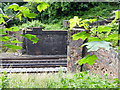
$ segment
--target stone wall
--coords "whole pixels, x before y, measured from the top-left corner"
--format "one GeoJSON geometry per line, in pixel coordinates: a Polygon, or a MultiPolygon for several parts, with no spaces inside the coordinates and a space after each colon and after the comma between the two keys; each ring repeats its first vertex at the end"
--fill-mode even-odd
{"type": "Polygon", "coordinates": [[[37,36],[39,40],[38,41],[36,44],[32,44],[32,41],[31,41],[27,39],[26,40],[26,50],[28,55],[67,55],[67,31],[61,31],[55,30],[51,31],[49,30],[43,31],[38,28],[34,29],[36,30],[31,31],[27,31],[26,34],[31,34],[36,35],[36,38],[37,36]]]}
{"type": "Polygon", "coordinates": [[[72,30],[68,32],[68,39],[69,45],[67,47],[67,63],[68,71],[71,72],[75,72],[80,71],[80,67],[78,64],[74,64],[77,63],[75,62],[81,59],[82,57],[82,48],[80,47],[83,43],[83,39],[82,41],[81,39],[73,41],[71,36],[76,33],[81,32],[81,30],[72,30]]]}
{"type": "Polygon", "coordinates": [[[98,51],[94,52],[90,52],[91,56],[93,54],[97,56],[99,60],[96,60],[95,63],[91,66],[87,64],[84,65],[84,68],[85,70],[89,70],[100,75],[100,76],[104,76],[105,73],[107,73],[109,78],[113,79],[114,78],[118,78],[118,73],[119,67],[118,69],[119,64],[118,61],[119,63],[118,54],[115,50],[114,52],[114,49],[106,50],[102,48],[101,47],[98,51]]]}
{"type": "Polygon", "coordinates": [[[67,67],[68,65],[68,71],[71,72],[75,72],[80,71],[81,67],[77,64],[75,64],[75,62],[81,59],[83,58],[81,57],[88,55],[88,54],[93,55],[93,54],[97,56],[99,60],[96,60],[94,64],[91,66],[87,64],[84,64],[83,66],[83,70],[89,70],[95,73],[101,75],[99,76],[104,76],[105,73],[107,73],[110,78],[113,78],[118,77],[118,61],[119,61],[118,57],[118,53],[113,50],[115,49],[111,49],[107,51],[107,50],[102,49],[102,48],[95,52],[93,52],[87,53],[84,49],[80,47],[83,43],[83,41],[79,39],[80,40],[77,40],[73,41],[71,37],[74,34],[78,32],[82,32],[78,30],[73,30],[71,31],[70,31],[68,35],[69,35],[68,39],[69,41],[67,57],[68,62],[67,67]],[[83,54],[84,51],[84,56],[83,54]]]}

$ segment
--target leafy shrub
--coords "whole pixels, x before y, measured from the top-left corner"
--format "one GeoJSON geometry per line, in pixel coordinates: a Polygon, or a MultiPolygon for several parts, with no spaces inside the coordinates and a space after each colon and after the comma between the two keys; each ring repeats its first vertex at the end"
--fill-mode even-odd
{"type": "Polygon", "coordinates": [[[95,74],[93,75],[89,73],[91,72],[85,72],[81,73],[74,74],[70,77],[67,76],[67,75],[64,77],[60,77],[60,79],[59,79],[60,81],[52,80],[54,79],[48,80],[47,84],[47,88],[117,88],[117,86],[118,82],[116,82],[117,80],[114,82],[110,82],[110,81],[107,77],[107,75],[104,81],[100,76],[99,76],[95,74]]]}
{"type": "Polygon", "coordinates": [[[38,20],[36,20],[32,21],[34,20],[30,21],[32,22],[28,21],[27,22],[22,24],[22,25],[19,26],[19,29],[26,28],[39,27],[44,27],[44,25],[38,20]]]}

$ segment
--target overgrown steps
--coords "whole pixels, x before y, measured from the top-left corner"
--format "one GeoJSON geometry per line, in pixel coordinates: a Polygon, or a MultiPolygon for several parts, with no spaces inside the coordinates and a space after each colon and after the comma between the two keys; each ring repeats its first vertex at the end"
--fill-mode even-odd
{"type": "MultiPolygon", "coordinates": [[[[38,73],[39,72],[42,72],[43,69],[43,72],[47,71],[47,72],[51,71],[55,72],[53,71],[58,71],[58,67],[59,68],[62,67],[66,68],[67,66],[67,56],[65,55],[24,55],[22,56],[17,56],[11,57],[13,56],[7,57],[2,57],[0,63],[1,63],[0,68],[2,73],[5,69],[7,72],[17,72],[15,71],[20,72],[18,71],[22,72],[26,72],[25,71],[26,68],[26,71],[33,72],[37,72],[35,71],[35,68],[37,68],[39,69],[36,69],[38,73]],[[57,69],[55,69],[56,67],[57,69]],[[23,68],[24,70],[22,70],[23,68]]],[[[65,71],[67,70],[65,69],[64,69],[65,71]]]]}

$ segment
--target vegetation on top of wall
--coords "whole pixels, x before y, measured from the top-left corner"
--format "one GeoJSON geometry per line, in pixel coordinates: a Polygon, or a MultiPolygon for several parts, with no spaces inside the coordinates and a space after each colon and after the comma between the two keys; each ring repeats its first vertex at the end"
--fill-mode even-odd
{"type": "Polygon", "coordinates": [[[25,22],[27,23],[23,23],[23,24],[18,26],[20,30],[21,29],[26,28],[39,27],[46,27],[42,30],[65,30],[65,29],[62,25],[56,24],[44,24],[40,22],[42,21],[37,20],[34,20],[30,21],[25,22]]]}

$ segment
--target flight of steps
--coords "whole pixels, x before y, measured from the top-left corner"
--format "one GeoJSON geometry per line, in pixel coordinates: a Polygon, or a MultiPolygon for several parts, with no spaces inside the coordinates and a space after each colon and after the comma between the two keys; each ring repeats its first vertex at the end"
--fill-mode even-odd
{"type": "Polygon", "coordinates": [[[0,68],[1,66],[0,71],[1,72],[5,71],[8,72],[50,72],[48,71],[53,72],[59,71],[60,68],[63,71],[67,71],[67,56],[65,55],[21,55],[23,56],[9,57],[2,57],[0,63],[1,63],[0,68]]]}

